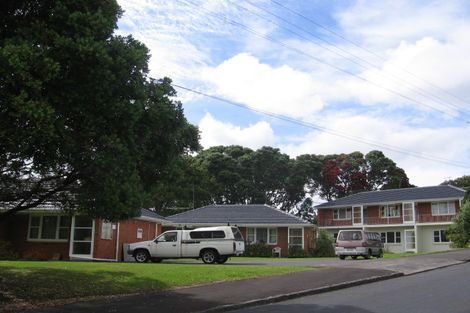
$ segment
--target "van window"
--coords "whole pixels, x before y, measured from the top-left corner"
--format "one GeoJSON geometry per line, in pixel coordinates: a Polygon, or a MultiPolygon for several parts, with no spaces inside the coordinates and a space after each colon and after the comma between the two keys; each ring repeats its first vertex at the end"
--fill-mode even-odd
{"type": "Polygon", "coordinates": [[[338,237],[338,240],[350,241],[353,240],[362,240],[362,235],[360,231],[348,231],[346,232],[341,232],[338,237]]]}
{"type": "Polygon", "coordinates": [[[214,239],[212,238],[220,239],[225,238],[225,232],[221,230],[217,231],[194,231],[190,232],[190,238],[193,239],[214,239]]]}

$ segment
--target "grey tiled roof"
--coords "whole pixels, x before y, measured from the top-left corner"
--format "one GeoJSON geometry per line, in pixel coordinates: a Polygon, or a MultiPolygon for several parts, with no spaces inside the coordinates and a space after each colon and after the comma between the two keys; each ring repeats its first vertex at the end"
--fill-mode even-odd
{"type": "Polygon", "coordinates": [[[165,220],[166,218],[160,215],[155,212],[148,209],[146,209],[142,208],[140,217],[154,218],[156,219],[165,220]]]}
{"type": "Polygon", "coordinates": [[[276,225],[291,225],[295,224],[304,225],[309,225],[309,223],[289,214],[266,205],[210,205],[207,206],[188,211],[167,217],[167,219],[174,223],[185,224],[225,224],[229,223],[232,225],[253,225],[257,224],[276,225]]]}
{"type": "Polygon", "coordinates": [[[425,200],[456,198],[463,198],[465,194],[465,190],[449,185],[441,185],[439,186],[421,187],[383,190],[377,191],[363,192],[355,194],[335,200],[318,205],[316,208],[322,208],[368,204],[376,204],[396,201],[400,202],[402,201],[425,200]]]}

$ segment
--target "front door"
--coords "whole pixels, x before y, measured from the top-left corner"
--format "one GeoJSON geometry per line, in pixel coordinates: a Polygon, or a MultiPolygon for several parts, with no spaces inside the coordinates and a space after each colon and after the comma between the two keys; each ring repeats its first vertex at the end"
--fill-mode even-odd
{"type": "Polygon", "coordinates": [[[151,251],[152,257],[161,258],[171,257],[176,258],[181,256],[180,247],[180,242],[181,238],[178,238],[179,234],[175,231],[168,231],[157,237],[152,245],[151,251]]]}
{"type": "Polygon", "coordinates": [[[415,231],[413,230],[405,230],[405,251],[408,252],[416,252],[415,233],[415,231]]]}
{"type": "Polygon", "coordinates": [[[403,204],[403,222],[406,223],[413,223],[415,219],[414,210],[414,203],[412,202],[406,202],[404,203],[403,204]]]}
{"type": "Polygon", "coordinates": [[[86,216],[81,216],[80,215],[72,217],[72,222],[70,252],[70,257],[83,258],[92,258],[93,254],[93,246],[94,242],[93,237],[95,224],[94,220],[86,216]]]}
{"type": "Polygon", "coordinates": [[[357,206],[352,208],[353,214],[353,224],[356,225],[361,225],[363,223],[362,220],[362,208],[361,206],[357,206]]]}

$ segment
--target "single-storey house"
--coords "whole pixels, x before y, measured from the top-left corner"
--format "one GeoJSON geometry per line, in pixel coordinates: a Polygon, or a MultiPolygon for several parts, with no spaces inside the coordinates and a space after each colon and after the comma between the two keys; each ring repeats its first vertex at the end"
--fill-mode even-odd
{"type": "Polygon", "coordinates": [[[383,242],[387,251],[394,252],[426,252],[450,250],[450,242],[446,235],[446,231],[453,222],[453,218],[458,215],[465,193],[463,189],[447,185],[362,192],[321,204],[315,207],[318,211],[318,225],[320,229],[325,229],[335,237],[340,229],[362,229],[380,233],[383,242]]]}
{"type": "Polygon", "coordinates": [[[167,217],[167,218],[176,228],[187,227],[192,228],[208,226],[224,225],[228,225],[238,226],[248,244],[253,243],[264,243],[275,248],[280,248],[280,255],[286,257],[290,247],[298,247],[305,250],[313,249],[314,234],[314,226],[310,223],[292,215],[274,208],[267,205],[212,205],[206,206],[167,217]]]}
{"type": "Polygon", "coordinates": [[[0,223],[0,240],[9,241],[22,257],[28,259],[72,259],[118,261],[124,258],[122,248],[124,244],[152,239],[162,232],[162,226],[167,222],[163,217],[152,211],[146,209],[142,209],[139,216],[125,221],[109,222],[99,219],[93,219],[80,215],[70,215],[52,205],[45,205],[19,213],[11,216],[6,220],[0,223]]]}

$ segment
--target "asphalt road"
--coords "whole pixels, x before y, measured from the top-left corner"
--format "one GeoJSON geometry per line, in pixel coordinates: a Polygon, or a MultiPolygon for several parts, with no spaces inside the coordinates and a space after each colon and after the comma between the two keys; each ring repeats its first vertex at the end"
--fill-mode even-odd
{"type": "Polygon", "coordinates": [[[246,313],[294,313],[298,312],[307,313],[389,313],[403,312],[424,313],[470,313],[470,262],[446,268],[374,283],[341,290],[267,305],[239,310],[233,312],[246,313]]]}

